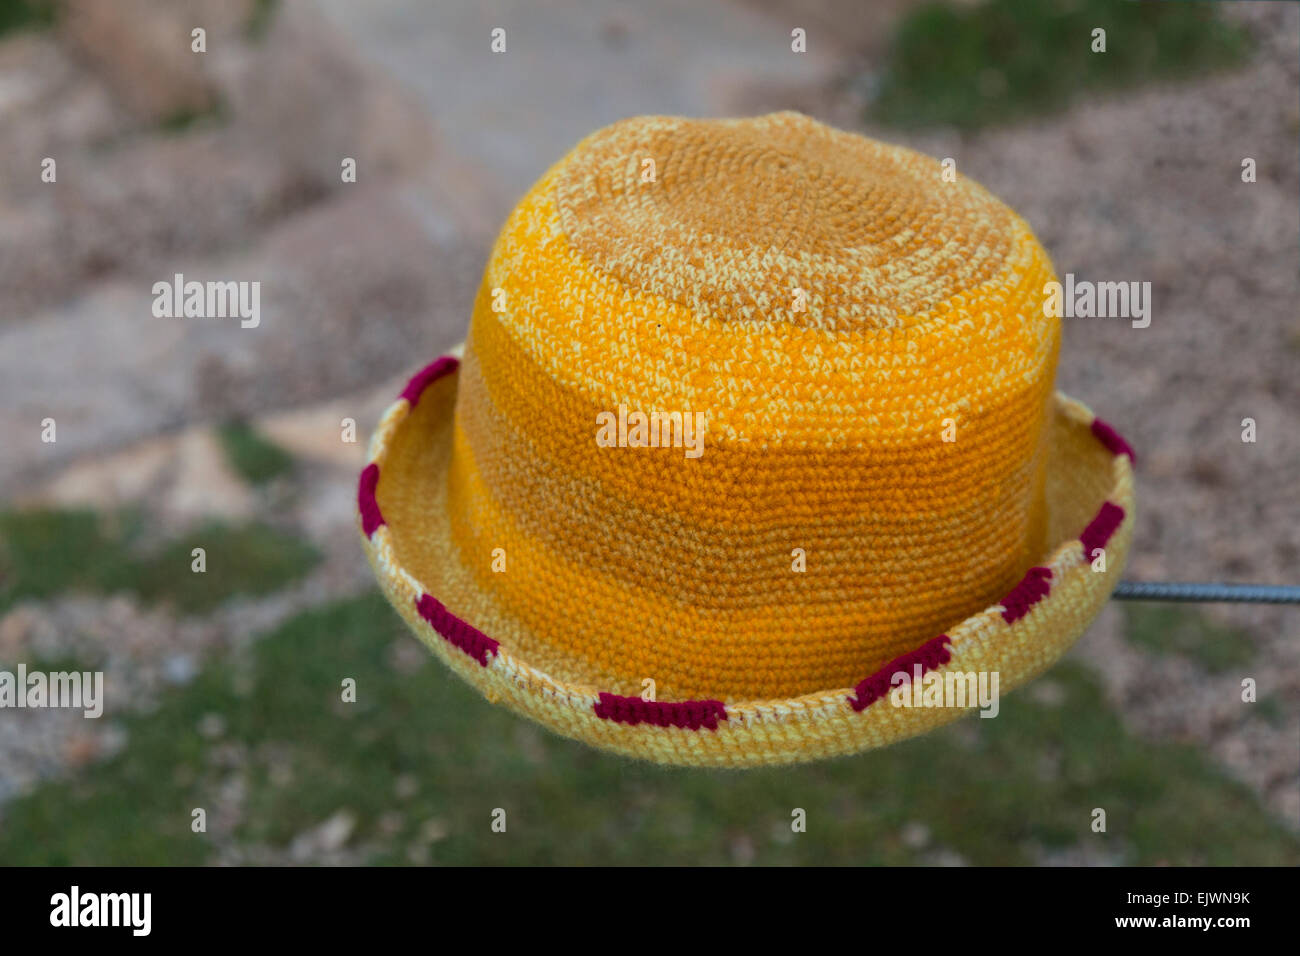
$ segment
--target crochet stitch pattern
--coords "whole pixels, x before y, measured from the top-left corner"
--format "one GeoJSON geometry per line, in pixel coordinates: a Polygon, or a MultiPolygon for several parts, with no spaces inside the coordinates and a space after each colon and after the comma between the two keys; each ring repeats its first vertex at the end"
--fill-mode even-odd
{"type": "Polygon", "coordinates": [[[460,675],[515,710],[597,746],[665,762],[739,766],[809,759],[881,745],[953,719],[961,711],[901,710],[880,702],[895,670],[1001,670],[1004,690],[1035,675],[1076,639],[1118,580],[1133,528],[1132,451],[1114,430],[1053,390],[1061,321],[1042,310],[1042,287],[1054,277],[1046,255],[1021,218],[972,181],[943,182],[938,161],[785,113],[748,120],[708,121],[653,117],[624,121],[588,137],[538,181],[507,220],[485,272],[462,358],[444,357],[416,375],[376,430],[357,498],[367,550],[390,599],[421,637],[460,675]],[[678,448],[600,448],[594,439],[598,414],[621,407],[706,413],[704,455],[686,460],[678,448]],[[1105,571],[1093,571],[1089,554],[1108,548],[1105,571]],[[662,702],[638,697],[649,678],[662,702]],[[807,556],[805,571],[791,567],[795,548],[807,556]]]}
{"type": "Polygon", "coordinates": [[[1042,434],[1059,336],[1059,319],[1045,317],[1032,291],[1050,278],[1045,257],[1025,228],[1005,238],[1015,216],[976,186],[942,183],[937,162],[837,132],[793,113],[753,122],[650,121],[619,124],[581,145],[519,203],[488,266],[483,287],[502,289],[509,309],[495,314],[482,298],[474,313],[462,379],[450,489],[455,541],[466,554],[504,547],[515,570],[480,579],[552,646],[585,659],[607,684],[633,694],[647,676],[674,699],[784,697],[848,684],[1010,589],[1042,544],[1042,434]],[[619,406],[703,410],[709,416],[706,452],[689,466],[668,455],[613,453],[593,446],[591,424],[600,410],[619,406]],[[808,314],[763,307],[773,269],[808,292],[808,314]],[[928,307],[887,327],[871,319],[878,304],[928,307]],[[656,184],[638,182],[635,158],[662,155],[656,184]],[[832,269],[826,251],[834,241],[859,243],[832,269]],[[789,570],[794,546],[812,556],[806,576],[789,570]],[[981,254],[977,268],[948,271],[967,251],[981,254]],[[841,227],[829,236],[818,212],[823,206],[841,227]],[[945,418],[956,422],[958,441],[941,441],[945,418]],[[588,251],[568,238],[574,233],[605,245],[588,251]],[[885,249],[901,257],[877,279],[885,249]]]}

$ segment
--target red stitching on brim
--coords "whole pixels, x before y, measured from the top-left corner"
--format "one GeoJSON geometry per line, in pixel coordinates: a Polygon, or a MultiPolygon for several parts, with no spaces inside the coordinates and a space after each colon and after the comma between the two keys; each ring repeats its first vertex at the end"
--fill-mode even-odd
{"type": "Polygon", "coordinates": [[[444,639],[474,659],[485,668],[489,662],[489,657],[498,654],[499,643],[451,613],[438,601],[426,592],[416,602],[417,611],[444,639]]]}
{"type": "Polygon", "coordinates": [[[1012,623],[1026,615],[1032,607],[1050,593],[1050,582],[1053,572],[1047,567],[1034,567],[1029,569],[1021,580],[1000,602],[1003,608],[1002,615],[1006,623],[1012,623]]]}
{"type": "Polygon", "coordinates": [[[371,463],[364,468],[360,476],[358,492],[358,505],[362,520],[364,532],[368,539],[378,527],[385,524],[384,520],[376,499],[376,490],[379,477],[379,468],[377,464],[371,463]]]}
{"type": "Polygon", "coordinates": [[[1080,539],[1083,544],[1085,560],[1091,560],[1094,549],[1104,548],[1125,517],[1125,512],[1122,507],[1111,502],[1106,501],[1099,512],[1080,535],[1080,539]]]}
{"type": "Polygon", "coordinates": [[[1094,418],[1090,428],[1092,433],[1114,456],[1127,455],[1134,464],[1136,464],[1136,455],[1133,449],[1129,444],[1111,425],[1099,418],[1094,418]]]}
{"type": "MultiPolygon", "coordinates": [[[[377,502],[376,491],[379,478],[379,464],[371,462],[360,473],[358,492],[358,506],[362,519],[363,532],[369,539],[377,528],[386,523],[377,502]]],[[[400,397],[405,398],[413,408],[422,394],[433,382],[458,368],[459,360],[453,356],[443,356],[415,374],[408,382],[400,397]]]]}
{"type": "Polygon", "coordinates": [[[402,392],[400,397],[407,399],[413,409],[416,406],[422,394],[433,382],[456,369],[459,365],[459,360],[453,356],[443,356],[415,374],[402,392]]]}
{"type": "Polygon", "coordinates": [[[949,663],[951,657],[948,634],[943,634],[894,659],[858,684],[855,689],[855,694],[847,699],[855,711],[861,711],[888,693],[891,686],[893,675],[900,672],[907,674],[910,681],[915,665],[921,665],[923,674],[949,663]]]}
{"type": "Polygon", "coordinates": [[[631,725],[647,723],[662,727],[670,726],[694,730],[705,728],[716,731],[719,720],[726,720],[727,716],[724,703],[716,700],[697,700],[678,702],[646,701],[639,697],[627,697],[601,692],[593,708],[598,717],[631,725]]]}

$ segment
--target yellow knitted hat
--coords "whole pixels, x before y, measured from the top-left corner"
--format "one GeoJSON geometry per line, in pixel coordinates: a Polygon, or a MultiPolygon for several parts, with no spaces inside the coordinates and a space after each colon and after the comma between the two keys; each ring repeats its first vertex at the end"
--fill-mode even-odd
{"type": "Polygon", "coordinates": [[[927,157],[784,113],[747,120],[629,119],[590,135],[549,171],[515,208],[492,251],[463,350],[420,371],[377,426],[358,506],[366,548],[386,595],[435,654],[492,700],[594,746],[665,763],[743,766],[801,761],[884,745],[955,719],[961,706],[899,706],[891,692],[902,677],[995,674],[1003,691],[1040,673],[1082,633],[1118,580],[1133,534],[1132,451],[1114,431],[1053,387],[1061,327],[1042,307],[1052,265],[1026,223],[988,192],[927,157]]]}

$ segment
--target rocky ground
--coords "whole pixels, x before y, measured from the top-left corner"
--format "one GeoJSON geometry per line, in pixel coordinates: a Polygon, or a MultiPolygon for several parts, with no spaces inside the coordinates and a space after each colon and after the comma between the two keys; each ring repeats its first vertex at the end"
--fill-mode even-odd
{"type": "MultiPolygon", "coordinates": [[[[842,32],[843,4],[827,0],[793,15],[785,2],[726,3],[724,14],[681,0],[648,10],[630,0],[523,7],[449,3],[433,18],[414,0],[280,2],[264,20],[254,0],[131,0],[139,15],[112,19],[92,0],[74,3],[58,28],[0,39],[0,124],[11,147],[0,170],[0,491],[7,506],[143,508],[159,535],[174,535],[204,519],[259,520],[298,530],[325,558],[292,587],[192,616],[123,596],[70,595],[21,603],[0,617],[0,661],[103,650],[131,711],[147,712],[168,687],[186,686],[214,653],[235,648],[326,599],[364,593],[371,584],[352,526],[354,481],[368,429],[411,369],[460,338],[493,231],[520,192],[586,131],[634,112],[721,114],[791,108],[947,157],[1008,201],[1035,226],[1062,274],[1153,282],[1154,318],[1146,330],[1111,320],[1068,322],[1059,384],[1122,427],[1140,453],[1140,520],[1131,577],[1293,582],[1300,548],[1300,460],[1296,220],[1300,10],[1291,5],[1228,4],[1262,39],[1252,63],[1233,74],[1082,103],[1059,117],[1003,129],[901,135],[863,125],[863,95],[900,2],[878,5],[842,32]],[[259,330],[152,319],[151,284],[172,276],[262,279],[264,320],[259,330]],[[210,427],[238,415],[298,460],[291,491],[250,487],[226,463],[210,427]],[[201,23],[209,30],[205,56],[174,56],[175,39],[201,23]],[[788,54],[789,29],[809,19],[810,54],[788,54]],[[508,55],[487,54],[487,32],[498,23],[508,26],[508,55]],[[35,174],[45,156],[58,158],[58,184],[46,186],[35,174]],[[357,159],[358,182],[340,183],[341,158],[357,159]],[[340,441],[342,419],[360,422],[359,443],[340,441]],[[1240,182],[1242,157],[1257,159],[1258,182],[1240,182]],[[44,417],[58,421],[57,443],[38,440],[44,417]],[[1240,442],[1242,418],[1258,421],[1257,443],[1240,442]]],[[[1287,702],[1279,721],[1250,720],[1238,702],[1239,673],[1212,673],[1188,655],[1155,653],[1127,639],[1124,609],[1112,604],[1073,654],[1096,671],[1128,730],[1144,740],[1191,743],[1256,794],[1280,822],[1300,829],[1300,616],[1282,608],[1205,608],[1203,613],[1249,643],[1261,695],[1287,702]]],[[[0,721],[0,801],[117,753],[127,742],[116,720],[96,726],[53,710],[0,721]]],[[[224,862],[348,861],[352,818],[342,809],[280,848],[226,848],[224,862]]],[[[1042,862],[1105,862],[1082,851],[1042,853],[1042,862]]],[[[235,783],[222,801],[231,828],[242,802],[235,783]]]]}

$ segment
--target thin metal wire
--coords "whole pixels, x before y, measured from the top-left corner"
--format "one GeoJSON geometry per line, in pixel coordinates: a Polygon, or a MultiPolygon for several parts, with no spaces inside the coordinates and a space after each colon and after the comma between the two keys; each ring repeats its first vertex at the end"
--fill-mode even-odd
{"type": "Polygon", "coordinates": [[[1300,604],[1300,586],[1169,582],[1144,582],[1122,581],[1113,593],[1113,597],[1122,600],[1186,602],[1234,602],[1292,604],[1300,604]]]}

